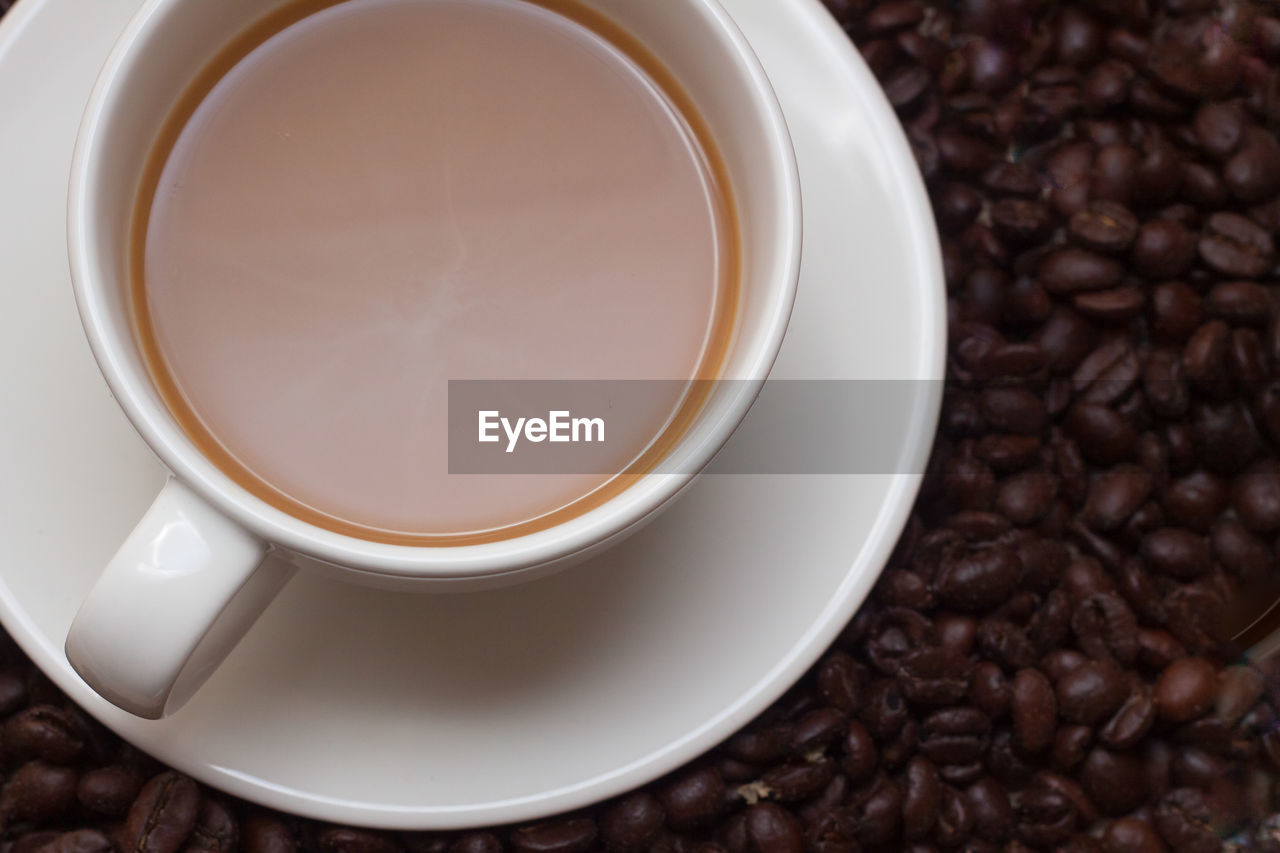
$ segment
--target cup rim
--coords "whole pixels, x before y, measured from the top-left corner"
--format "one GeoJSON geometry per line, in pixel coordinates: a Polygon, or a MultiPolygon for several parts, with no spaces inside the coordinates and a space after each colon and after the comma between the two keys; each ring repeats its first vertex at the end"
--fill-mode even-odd
{"type": "MultiPolygon", "coordinates": [[[[264,540],[308,557],[363,574],[395,578],[490,579],[549,565],[619,538],[678,495],[698,473],[649,474],[602,505],[548,528],[495,542],[454,546],[417,546],[382,543],[342,534],[300,520],[249,492],[214,465],[140,388],[151,386],[149,378],[132,369],[124,354],[134,343],[121,340],[106,317],[105,266],[93,239],[98,188],[95,177],[106,120],[122,97],[120,82],[170,10],[186,0],[147,0],[117,40],[93,87],[78,131],[70,174],[67,228],[69,261],[75,299],[89,345],[111,392],[138,433],[169,470],[214,507],[264,540]]],[[[757,397],[777,357],[791,314],[798,285],[802,239],[800,182],[793,144],[779,101],[753,49],[718,0],[685,0],[691,11],[704,15],[719,39],[725,57],[750,84],[747,93],[766,129],[769,155],[768,177],[779,200],[777,240],[780,273],[778,309],[767,319],[745,361],[744,378],[735,380],[731,398],[706,438],[688,452],[689,472],[700,472],[728,441],[757,397]]]]}

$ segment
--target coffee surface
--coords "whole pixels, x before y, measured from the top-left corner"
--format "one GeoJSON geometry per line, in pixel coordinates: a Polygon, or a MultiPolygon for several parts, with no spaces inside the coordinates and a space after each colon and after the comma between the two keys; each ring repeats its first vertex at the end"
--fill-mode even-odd
{"type": "MultiPolygon", "coordinates": [[[[243,57],[201,98],[156,165],[158,179],[136,226],[145,229],[135,300],[141,338],[159,386],[188,433],[238,482],[291,514],[370,539],[465,534],[514,526],[560,511],[605,486],[612,475],[449,475],[447,451],[447,382],[452,379],[674,379],[713,374],[733,311],[732,252],[736,251],[730,203],[696,125],[635,55],[561,11],[520,0],[348,0],[290,23],[243,57]]],[[[675,393],[616,460],[621,471],[660,432],[680,401],[675,393]]]]}

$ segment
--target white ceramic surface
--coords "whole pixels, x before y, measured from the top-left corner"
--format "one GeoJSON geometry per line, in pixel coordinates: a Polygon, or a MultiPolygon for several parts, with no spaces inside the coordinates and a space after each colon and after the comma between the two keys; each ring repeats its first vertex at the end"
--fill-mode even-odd
{"type": "MultiPolygon", "coordinates": [[[[531,819],[619,793],[680,765],[751,719],[811,665],[864,598],[904,522],[919,482],[918,475],[712,476],[697,482],[674,510],[615,551],[552,578],[514,588],[459,596],[414,596],[367,589],[307,574],[294,580],[181,715],[157,723],[130,717],[93,694],[70,670],[60,648],[71,618],[99,570],[156,494],[164,474],[112,400],[83,339],[69,287],[64,229],[67,180],[76,128],[96,72],[139,0],[20,0],[0,26],[0,314],[0,538],[0,619],[40,666],[90,712],[145,750],[210,784],[274,807],[335,821],[408,828],[441,828],[531,819]]],[[[872,77],[817,0],[724,0],[770,74],[791,128],[799,160],[806,225],[802,278],[792,323],[773,376],[780,378],[882,378],[939,380],[943,371],[944,305],[940,263],[926,199],[905,141],[872,77]]],[[[935,425],[941,382],[921,382],[916,405],[899,413],[905,455],[921,467],[935,425]]]]}

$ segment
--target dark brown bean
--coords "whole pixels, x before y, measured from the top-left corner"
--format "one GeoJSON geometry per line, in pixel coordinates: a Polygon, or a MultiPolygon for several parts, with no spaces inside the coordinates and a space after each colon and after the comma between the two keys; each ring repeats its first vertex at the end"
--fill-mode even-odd
{"type": "Polygon", "coordinates": [[[134,770],[117,765],[100,768],[85,772],[78,782],[77,797],[82,807],[93,813],[111,817],[121,816],[127,812],[142,786],[142,780],[134,770]]]}
{"type": "Polygon", "coordinates": [[[713,768],[705,767],[686,772],[660,788],[657,795],[666,815],[668,825],[674,830],[685,831],[706,825],[718,815],[725,801],[725,785],[718,773],[713,768]]]}
{"type": "Polygon", "coordinates": [[[64,817],[75,804],[75,795],[78,773],[73,769],[37,760],[25,763],[10,775],[0,794],[0,813],[12,820],[44,822],[64,817]]]}
{"type": "MultiPolygon", "coordinates": [[[[320,831],[316,837],[317,847],[324,853],[397,853],[398,847],[391,839],[381,833],[345,827],[330,827],[320,831]]],[[[544,840],[551,841],[547,852],[561,853],[562,848],[555,844],[568,836],[557,835],[564,822],[559,822],[517,830],[513,835],[513,844],[515,836],[528,833],[534,847],[528,849],[528,853],[543,853],[541,847],[536,846],[544,840]],[[543,827],[551,828],[544,831],[543,827]]],[[[517,849],[525,853],[525,849],[517,845],[517,849]]]]}
{"type": "Polygon", "coordinates": [[[1221,843],[1214,829],[1212,811],[1200,792],[1190,788],[1182,788],[1171,791],[1161,799],[1155,810],[1155,824],[1159,833],[1177,853],[1216,853],[1221,850],[1221,843]]]}
{"type": "Polygon", "coordinates": [[[194,829],[199,809],[199,793],[194,783],[186,777],[174,772],[167,772],[156,776],[146,783],[129,811],[124,824],[123,835],[130,850],[139,853],[171,853],[178,850],[194,829]]]}
{"type": "MultiPolygon", "coordinates": [[[[492,832],[478,831],[464,834],[455,839],[448,847],[448,853],[503,853],[503,844],[500,838],[492,832]]],[[[427,853],[432,849],[428,847],[423,853],[427,853]]],[[[661,820],[659,820],[659,828],[661,825],[661,820]]]]}
{"type": "Polygon", "coordinates": [[[981,838],[996,845],[1006,839],[1010,831],[1013,817],[1013,809],[1005,789],[994,779],[988,776],[976,781],[963,792],[972,816],[972,831],[981,838]]]}
{"type": "Polygon", "coordinates": [[[68,712],[50,705],[39,705],[28,708],[5,721],[3,729],[4,744],[15,760],[41,759],[53,763],[68,764],[74,762],[84,748],[84,740],[77,722],[68,712]]]}
{"type": "Polygon", "coordinates": [[[1124,703],[1129,691],[1122,672],[1110,661],[1092,660],[1082,664],[1063,676],[1056,685],[1057,707],[1063,718],[1071,722],[1092,725],[1110,717],[1124,703]]]}
{"type": "Polygon", "coordinates": [[[1124,205],[1109,201],[1093,201],[1085,208],[1072,215],[1068,223],[1068,233],[1072,240],[1084,248],[1097,252],[1116,254],[1124,252],[1132,245],[1138,234],[1139,221],[1124,205]]]}
{"type": "Polygon", "coordinates": [[[239,835],[239,824],[235,817],[227,807],[215,799],[207,798],[201,804],[200,811],[190,838],[184,849],[184,853],[229,853],[238,849],[239,835]]]}
{"type": "Polygon", "coordinates": [[[774,803],[760,802],[748,807],[745,812],[745,827],[748,853],[804,853],[804,834],[799,822],[789,811],[774,803]]]}
{"type": "Polygon", "coordinates": [[[904,774],[903,791],[903,816],[904,836],[909,841],[918,841],[926,837],[932,832],[941,801],[942,785],[935,766],[925,758],[917,756],[909,761],[904,774]]]}
{"type": "Polygon", "coordinates": [[[297,841],[287,825],[276,817],[259,815],[249,818],[244,825],[242,836],[245,853],[294,853],[297,849],[297,841]]]}
{"type": "Polygon", "coordinates": [[[848,655],[842,652],[833,652],[824,657],[818,671],[818,683],[820,691],[825,700],[839,710],[847,714],[855,713],[860,701],[860,682],[856,662],[848,655]]]}
{"type": "Polygon", "coordinates": [[[1111,815],[1123,814],[1136,808],[1146,799],[1147,787],[1145,772],[1141,761],[1132,755],[1124,752],[1115,752],[1099,747],[1091,751],[1082,764],[1079,774],[1081,785],[1091,801],[1102,814],[1111,815]]]}
{"type": "Polygon", "coordinates": [[[1119,283],[1123,275],[1123,267],[1113,259],[1083,249],[1067,247],[1057,250],[1048,256],[1040,266],[1039,271],[1040,280],[1049,292],[1055,294],[1071,294],[1085,291],[1107,289],[1119,283]]]}
{"type": "Polygon", "coordinates": [[[1172,722],[1188,722],[1205,714],[1212,706],[1215,698],[1216,672],[1212,664],[1203,658],[1193,657],[1174,661],[1162,672],[1155,686],[1154,698],[1161,717],[1172,722]]]}
{"type": "Polygon", "coordinates": [[[1122,750],[1132,748],[1150,732],[1156,720],[1156,706],[1151,692],[1144,688],[1133,692],[1100,731],[1100,738],[1109,748],[1122,750]]]}
{"type": "Polygon", "coordinates": [[[1254,532],[1261,534],[1269,534],[1280,531],[1280,471],[1273,467],[1264,467],[1247,472],[1236,478],[1232,490],[1232,504],[1241,521],[1254,532]]]}
{"type": "Polygon", "coordinates": [[[1263,202],[1280,191],[1280,147],[1274,139],[1268,136],[1256,136],[1246,142],[1243,147],[1226,163],[1223,169],[1224,182],[1236,198],[1246,203],[1263,202]]]}
{"type": "Polygon", "coordinates": [[[870,777],[878,765],[878,758],[876,745],[866,727],[860,721],[850,721],[841,745],[840,766],[851,782],[856,784],[870,777]]]}
{"type": "Polygon", "coordinates": [[[1270,300],[1267,290],[1257,283],[1248,281],[1222,282],[1214,286],[1205,297],[1204,307],[1208,314],[1234,324],[1265,325],[1270,315],[1270,300]]]}
{"type": "Polygon", "coordinates": [[[657,799],[647,792],[636,792],[625,797],[605,810],[599,820],[600,839],[607,850],[629,853],[647,849],[660,834],[663,828],[665,814],[657,799]]]}
{"type": "Polygon", "coordinates": [[[1153,532],[1144,537],[1141,544],[1141,555],[1147,566],[1157,571],[1180,580],[1194,580],[1208,572],[1212,564],[1212,556],[1209,544],[1204,538],[1182,528],[1167,527],[1153,532]]]}
{"type": "Polygon", "coordinates": [[[1260,276],[1270,270],[1275,260],[1275,248],[1271,236],[1263,229],[1242,215],[1226,212],[1217,212],[1208,217],[1199,245],[1200,257],[1209,265],[1225,275],[1242,278],[1252,278],[1260,276]]]}
{"type": "MultiPolygon", "coordinates": [[[[519,828],[513,831],[510,836],[511,846],[519,853],[584,853],[593,847],[597,839],[598,831],[595,821],[585,818],[557,820],[519,828]]],[[[386,853],[391,853],[396,849],[392,846],[386,853]]]]}
{"type": "Polygon", "coordinates": [[[1139,274],[1152,279],[1166,279],[1179,277],[1189,270],[1196,256],[1197,245],[1195,239],[1182,225],[1167,219],[1156,219],[1143,224],[1138,232],[1131,254],[1134,267],[1139,274]]]}
{"type": "Polygon", "coordinates": [[[1064,725],[1057,730],[1050,753],[1050,761],[1053,766],[1064,771],[1074,769],[1082,762],[1093,742],[1093,731],[1089,726],[1079,725],[1064,725]]]}
{"type": "Polygon", "coordinates": [[[1052,742],[1056,723],[1057,703],[1053,687],[1045,676],[1037,670],[1027,668],[1019,671],[1012,682],[1011,707],[1015,735],[1019,746],[1028,753],[1038,753],[1048,748],[1052,742]]]}
{"type": "Polygon", "coordinates": [[[1125,817],[1111,822],[1106,828],[1101,840],[1103,853],[1167,853],[1167,849],[1157,831],[1147,822],[1141,819],[1125,817]]]}
{"type": "Polygon", "coordinates": [[[1150,301],[1152,312],[1152,332],[1158,339],[1167,343],[1182,343],[1200,326],[1202,317],[1201,299],[1195,291],[1183,282],[1165,282],[1154,286],[1150,301]]]}
{"type": "Polygon", "coordinates": [[[1093,529],[1102,532],[1115,530],[1125,523],[1143,504],[1151,494],[1153,483],[1150,474],[1142,469],[1132,466],[1121,466],[1100,474],[1091,485],[1081,515],[1082,520],[1093,529]]]}

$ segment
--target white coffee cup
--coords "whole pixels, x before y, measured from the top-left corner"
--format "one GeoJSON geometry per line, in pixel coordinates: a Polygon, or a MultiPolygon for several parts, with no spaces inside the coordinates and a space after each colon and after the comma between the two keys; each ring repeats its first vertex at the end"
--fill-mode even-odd
{"type": "Polygon", "coordinates": [[[296,569],[323,570],[357,582],[415,591],[471,590],[537,577],[604,549],[634,531],[689,484],[732,434],[755,399],[778,353],[794,301],[801,249],[799,184],[791,141],[773,90],[749,45],[716,0],[583,0],[639,39],[678,79],[713,133],[728,171],[738,211],[743,256],[740,313],[722,377],[739,381],[718,383],[697,419],[668,456],[667,473],[647,475],[598,507],[550,528],[502,541],[454,547],[413,547],[360,540],[302,522],[245,491],[201,453],[179,426],[154,389],[132,333],[128,292],[128,228],[143,170],[159,129],[195,76],[233,39],[286,0],[149,0],[119,38],[92,92],[79,133],[70,182],[68,225],[70,261],[76,299],[88,340],[106,381],[129,419],[173,476],[106,568],[75,617],[65,645],[68,661],[93,689],[111,702],[141,717],[158,718],[179,708],[214,670],[296,569]]]}

